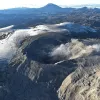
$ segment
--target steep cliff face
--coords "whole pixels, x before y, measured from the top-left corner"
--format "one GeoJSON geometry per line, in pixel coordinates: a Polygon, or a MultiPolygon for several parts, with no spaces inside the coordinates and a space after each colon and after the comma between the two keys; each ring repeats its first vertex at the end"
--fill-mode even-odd
{"type": "MultiPolygon", "coordinates": [[[[5,43],[6,38],[2,41],[0,42],[2,49],[0,48],[1,57],[2,59],[2,54],[6,55],[4,54],[10,55],[10,59],[9,60],[9,56],[3,56],[3,58],[8,58],[0,60],[0,100],[99,100],[99,74],[100,56],[99,58],[100,52],[100,39],[85,39],[87,38],[79,39],[73,39],[71,34],[75,34],[76,33],[71,33],[62,29],[62,31],[58,28],[59,24],[55,25],[48,25],[48,27],[43,27],[46,25],[38,26],[30,31],[29,30],[31,29],[25,30],[18,30],[13,33],[9,35],[8,40],[10,41],[6,42],[5,43]],[[9,54],[13,54],[12,50],[12,48],[16,47],[16,51],[13,56],[9,54]],[[14,45],[10,44],[8,43],[14,43],[14,45]],[[34,32],[36,33],[34,36],[34,32]],[[30,35],[26,35],[30,33],[30,35]],[[9,47],[10,45],[10,49],[9,51],[9,47]],[[52,30],[50,29],[55,28],[52,30]],[[5,51],[8,50],[9,52],[5,51]]],[[[60,24],[60,26],[64,25],[65,24],[60,24]]]]}
{"type": "Polygon", "coordinates": [[[94,62],[96,58],[97,61],[98,59],[99,61],[100,57],[98,58],[93,57],[92,60],[93,61],[92,63],[90,57],[87,62],[86,60],[85,62],[82,66],[78,68],[73,72],[69,75],[67,77],[62,83],[62,84],[59,89],[58,92],[58,94],[59,100],[99,100],[100,96],[100,63],[94,62]]]}
{"type": "MultiPolygon", "coordinates": [[[[25,100],[23,99],[30,100],[39,100],[37,99],[44,100],[99,100],[99,80],[99,73],[100,67],[99,69],[100,63],[100,57],[98,56],[94,53],[80,57],[72,59],[67,59],[61,60],[58,62],[54,63],[52,59],[47,65],[47,62],[45,63],[44,64],[45,60],[42,62],[41,63],[42,56],[43,51],[38,53],[41,54],[41,55],[35,55],[35,53],[33,53],[33,58],[27,54],[29,52],[28,49],[30,50],[30,47],[33,48],[35,44],[34,43],[33,38],[35,37],[32,37],[23,42],[22,45],[17,52],[16,56],[11,60],[8,66],[8,68],[6,72],[6,79],[1,91],[4,91],[3,95],[1,97],[5,100],[25,100]],[[35,59],[35,57],[40,57],[40,60],[35,59]],[[27,46],[27,41],[29,41],[30,45],[28,44],[27,46]],[[26,53],[25,53],[24,49],[25,49],[27,48],[26,53]],[[4,95],[5,92],[5,97],[4,95]],[[67,79],[66,77],[67,75],[67,79]]],[[[92,45],[95,41],[95,43],[99,41],[100,40],[93,40],[89,39],[91,40],[85,40],[80,42],[77,40],[75,41],[74,39],[74,43],[78,42],[77,43],[81,44],[80,46],[81,48],[81,46],[85,48],[89,45],[92,45]]],[[[45,38],[41,39],[41,37],[35,40],[36,42],[38,39],[40,40],[42,41],[36,44],[39,44],[45,40],[45,38]]],[[[49,43],[49,45],[53,45],[52,42],[47,42],[46,41],[46,45],[48,44],[49,43]]],[[[46,51],[46,50],[46,46],[44,46],[45,48],[42,48],[42,50],[46,51]]],[[[75,45],[71,47],[71,49],[75,48],[76,43],[75,45]]],[[[70,42],[70,46],[73,45],[73,42],[70,42]]],[[[38,52],[37,50],[37,52],[35,51],[37,54],[38,52]]],[[[77,49],[76,47],[75,51],[77,49]]]]}
{"type": "Polygon", "coordinates": [[[62,63],[58,65],[50,64],[42,64],[32,60],[27,59],[27,57],[20,54],[19,56],[12,60],[12,62],[10,64],[8,69],[6,73],[6,82],[4,83],[4,87],[6,88],[2,88],[5,93],[5,97],[4,94],[0,97],[4,99],[1,100],[39,100],[37,99],[44,100],[58,100],[57,94],[57,90],[59,87],[61,83],[65,78],[68,75],[76,69],[77,65],[76,61],[67,61],[62,63]],[[65,66],[66,65],[68,66],[65,66]]]}
{"type": "MultiPolygon", "coordinates": [[[[7,69],[4,70],[4,79],[6,80],[1,83],[3,84],[0,84],[1,87],[0,92],[1,92],[0,99],[3,100],[43,100],[58,100],[57,94],[57,90],[59,87],[61,83],[65,78],[65,77],[76,69],[77,65],[76,61],[72,60],[73,61],[67,61],[63,62],[60,64],[56,64],[52,63],[53,61],[48,62],[50,63],[44,62],[47,61],[41,58],[45,57],[43,54],[45,53],[49,54],[49,51],[46,49],[50,49],[52,47],[54,47],[62,42],[66,42],[70,40],[69,39],[65,34],[64,36],[59,34],[51,34],[53,35],[39,36],[41,35],[34,37],[30,37],[23,41],[20,47],[17,51],[15,56],[14,56],[6,67],[7,69]],[[54,40],[55,41],[50,41],[50,40],[54,40]],[[32,56],[28,55],[31,54],[32,54],[32,56]],[[66,36],[66,40],[65,37],[65,35],[66,36]],[[49,48],[48,47],[49,45],[49,48]],[[36,59],[37,58],[39,59],[36,59]],[[68,66],[65,66],[66,65],[68,66]]],[[[46,54],[46,57],[47,59],[48,58],[46,54]]]]}

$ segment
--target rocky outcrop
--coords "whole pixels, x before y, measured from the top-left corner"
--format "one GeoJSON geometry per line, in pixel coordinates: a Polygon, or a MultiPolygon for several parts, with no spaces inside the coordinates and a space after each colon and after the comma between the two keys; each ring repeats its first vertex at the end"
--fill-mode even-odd
{"type": "MultiPolygon", "coordinates": [[[[100,45],[98,44],[100,40],[92,39],[72,39],[72,38],[67,31],[61,32],[57,32],[51,31],[47,34],[41,34],[34,36],[29,36],[24,39],[21,38],[23,38],[23,34],[22,34],[20,39],[18,34],[16,33],[14,36],[18,35],[18,39],[17,40],[22,39],[22,40],[18,46],[16,50],[16,54],[15,52],[12,59],[12,56],[10,60],[3,59],[5,60],[0,60],[0,100],[99,100],[99,74],[100,56],[99,58],[100,50],[100,45]],[[55,48],[59,51],[57,56],[55,60],[55,55],[51,56],[51,52],[55,51],[55,48]],[[69,58],[64,56],[68,53],[68,49],[69,51],[69,58]],[[59,54],[63,56],[65,57],[60,57],[59,54]],[[58,48],[61,47],[60,49],[58,48]],[[64,50],[64,54],[63,53],[64,50]]],[[[6,45],[2,51],[3,54],[3,51],[7,48],[9,48],[9,45],[6,45]]],[[[12,51],[11,51],[6,54],[12,53],[12,51]]],[[[15,38],[13,39],[15,40],[17,39],[15,38]]],[[[13,40],[12,43],[14,42],[13,40]]]]}
{"type": "Polygon", "coordinates": [[[62,83],[62,84],[59,89],[58,92],[58,94],[59,100],[99,100],[100,96],[100,64],[96,63],[98,64],[95,63],[95,65],[91,62],[90,66],[91,65],[90,67],[88,62],[87,64],[88,60],[87,62],[86,60],[85,65],[88,64],[88,68],[87,66],[77,68],[77,70],[73,72],[69,75],[67,77],[62,83]]]}
{"type": "Polygon", "coordinates": [[[46,64],[39,62],[35,61],[27,56],[28,55],[23,54],[22,48],[23,49],[25,48],[27,44],[26,43],[22,45],[24,46],[18,49],[17,53],[9,63],[6,68],[8,68],[3,72],[5,72],[3,77],[4,77],[5,81],[4,79],[3,84],[0,84],[1,88],[0,89],[0,100],[58,100],[57,92],[56,92],[59,87],[61,83],[65,78],[68,75],[75,70],[77,66],[77,62],[75,60],[65,61],[61,63],[57,64],[46,64]],[[65,66],[66,65],[68,66],[65,66]]]}

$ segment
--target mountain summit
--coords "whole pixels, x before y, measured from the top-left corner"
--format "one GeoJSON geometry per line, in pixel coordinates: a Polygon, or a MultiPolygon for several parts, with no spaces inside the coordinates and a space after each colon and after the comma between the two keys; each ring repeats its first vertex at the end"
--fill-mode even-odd
{"type": "Polygon", "coordinates": [[[50,3],[46,5],[43,7],[39,9],[43,11],[48,11],[46,12],[51,11],[49,12],[53,11],[51,12],[57,12],[62,11],[63,8],[59,7],[59,6],[52,3],[50,3]]]}
{"type": "Polygon", "coordinates": [[[57,8],[55,9],[60,9],[62,8],[57,5],[52,3],[50,3],[41,8],[55,8],[53,9],[57,8]]]}

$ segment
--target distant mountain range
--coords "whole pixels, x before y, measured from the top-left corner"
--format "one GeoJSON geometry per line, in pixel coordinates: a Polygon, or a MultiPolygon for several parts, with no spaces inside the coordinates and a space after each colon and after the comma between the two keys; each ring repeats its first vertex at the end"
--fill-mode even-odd
{"type": "MultiPolygon", "coordinates": [[[[28,8],[24,7],[20,8],[14,8],[2,10],[0,10],[0,13],[10,14],[8,13],[12,14],[16,14],[20,13],[24,14],[31,13],[29,14],[36,12],[45,12],[52,13],[65,12],[70,12],[74,10],[78,7],[81,8],[79,7],[84,7],[87,5],[75,6],[63,8],[55,4],[50,3],[44,6],[45,7],[37,8],[28,8]],[[76,8],[75,9],[75,7],[76,7],[76,8]]],[[[100,5],[99,4],[96,6],[97,5],[90,5],[92,7],[93,6],[94,8],[97,7],[97,9],[98,9],[100,5]]],[[[88,4],[86,8],[90,6],[89,5],[88,4]]]]}
{"type": "Polygon", "coordinates": [[[32,26],[32,27],[37,25],[44,24],[54,24],[58,23],[67,22],[65,21],[73,22],[90,25],[90,23],[92,23],[91,26],[93,23],[93,26],[99,26],[99,21],[100,9],[98,8],[90,8],[86,7],[78,8],[73,8],[69,7],[65,8],[59,6],[51,3],[48,4],[43,7],[39,8],[28,8],[24,7],[20,8],[14,8],[2,10],[0,10],[0,26],[1,28],[4,27],[12,25],[17,26],[17,28],[24,28],[32,26]],[[78,20],[81,19],[80,21],[78,20]],[[94,17],[91,17],[92,16],[94,17]]]}
{"type": "MultiPolygon", "coordinates": [[[[86,7],[91,8],[100,8],[100,4],[86,4],[82,5],[73,5],[69,7],[78,8],[86,7]]],[[[66,7],[66,6],[65,5],[65,7],[66,7]]]]}
{"type": "Polygon", "coordinates": [[[17,13],[15,14],[20,13],[24,13],[22,14],[26,13],[25,14],[29,13],[38,12],[47,12],[51,13],[60,12],[64,12],[68,11],[68,12],[73,10],[75,8],[63,8],[57,5],[50,3],[44,6],[45,7],[37,8],[28,8],[24,7],[18,8],[12,8],[8,9],[0,10],[0,13],[3,13],[8,14],[6,13],[10,14],[9,13],[13,14],[17,13]]]}

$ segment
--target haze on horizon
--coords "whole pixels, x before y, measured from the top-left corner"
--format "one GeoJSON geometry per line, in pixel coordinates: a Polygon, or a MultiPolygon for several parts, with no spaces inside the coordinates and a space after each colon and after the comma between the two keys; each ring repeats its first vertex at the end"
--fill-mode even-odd
{"type": "Polygon", "coordinates": [[[90,4],[100,4],[100,0],[40,0],[42,1],[38,0],[2,0],[0,3],[0,9],[17,8],[15,7],[37,7],[35,8],[43,6],[49,3],[53,3],[58,5],[65,6],[79,5],[90,4]]]}

